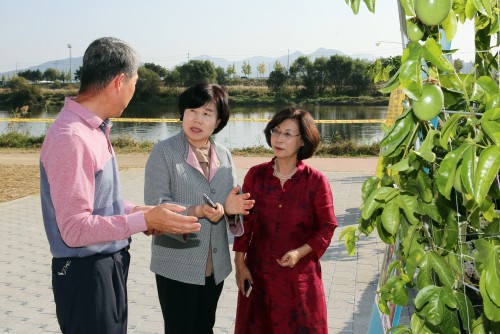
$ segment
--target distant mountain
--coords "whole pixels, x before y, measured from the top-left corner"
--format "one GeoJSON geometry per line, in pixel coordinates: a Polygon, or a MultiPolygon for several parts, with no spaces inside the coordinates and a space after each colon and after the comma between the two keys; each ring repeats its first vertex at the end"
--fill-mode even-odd
{"type": "Polygon", "coordinates": [[[243,75],[242,71],[242,67],[244,62],[248,62],[252,68],[252,72],[251,77],[257,76],[257,70],[258,64],[264,63],[266,67],[266,72],[265,70],[264,76],[268,76],[273,69],[273,67],[276,61],[279,61],[283,66],[287,67],[293,63],[297,58],[301,56],[305,56],[305,54],[299,52],[295,52],[291,54],[273,58],[273,57],[256,56],[247,58],[241,60],[233,61],[229,61],[225,59],[221,58],[216,58],[209,56],[199,56],[192,59],[197,60],[208,60],[214,63],[217,68],[219,66],[225,69],[234,64],[236,71],[238,75],[243,75]]]}
{"type": "MultiPolygon", "coordinates": [[[[62,72],[68,73],[70,69],[70,62],[71,66],[72,78],[74,78],[74,74],[77,69],[82,66],[83,60],[83,56],[71,58],[71,63],[69,58],[50,61],[39,65],[32,66],[27,68],[18,68],[17,71],[19,72],[27,70],[35,70],[39,69],[42,73],[49,68],[54,68],[62,72]]],[[[16,70],[0,73],[0,81],[3,74],[6,77],[12,77],[16,72],[16,70]]]]}
{"type": "MultiPolygon", "coordinates": [[[[266,71],[264,76],[268,76],[273,69],[275,62],[279,61],[283,66],[288,67],[298,58],[301,56],[306,56],[312,61],[319,57],[324,57],[328,58],[334,55],[345,55],[343,52],[333,49],[320,48],[308,55],[298,51],[290,54],[286,54],[278,57],[267,57],[259,56],[251,57],[235,61],[230,61],[223,58],[219,58],[206,55],[199,56],[191,58],[191,60],[208,60],[213,62],[216,67],[219,66],[225,69],[229,66],[234,64],[238,75],[242,75],[242,66],[245,61],[249,62],[252,68],[252,72],[251,77],[257,77],[257,65],[264,63],[266,66],[266,71]]],[[[66,58],[47,62],[42,64],[26,68],[18,69],[18,71],[31,70],[39,69],[42,73],[48,68],[55,68],[66,73],[69,71],[70,59],[66,58]]],[[[83,56],[79,57],[71,58],[71,70],[73,73],[72,77],[74,77],[74,73],[82,64],[83,56]]],[[[357,54],[353,55],[348,55],[352,58],[357,58],[372,61],[376,59],[375,55],[365,54],[357,54]]],[[[5,73],[0,73],[0,77],[3,75],[11,77],[15,74],[15,70],[4,72],[5,73]]],[[[185,63],[183,62],[176,65],[176,66],[185,63]]]]}
{"type": "MultiPolygon", "coordinates": [[[[301,56],[307,56],[312,61],[317,58],[322,57],[328,58],[334,55],[345,55],[343,52],[333,49],[320,48],[308,55],[298,51],[289,55],[285,55],[273,58],[271,57],[262,57],[260,56],[252,57],[236,61],[229,61],[225,59],[213,57],[206,55],[191,58],[194,60],[208,60],[213,62],[216,67],[219,66],[225,69],[229,66],[234,64],[238,75],[242,75],[242,66],[245,61],[249,62],[252,68],[251,78],[257,76],[257,65],[263,63],[266,65],[266,71],[264,76],[268,76],[273,69],[275,62],[279,61],[283,66],[288,67],[298,58],[301,56]]],[[[357,54],[355,55],[350,55],[351,58],[357,58],[373,61],[378,57],[368,54],[357,54]]]]}

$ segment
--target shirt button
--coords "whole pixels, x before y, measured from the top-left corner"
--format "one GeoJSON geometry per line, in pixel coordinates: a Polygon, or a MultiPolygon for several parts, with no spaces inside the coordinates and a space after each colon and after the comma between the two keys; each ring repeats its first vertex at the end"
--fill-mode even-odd
{"type": "Polygon", "coordinates": [[[282,206],[280,203],[278,207],[281,208],[282,206]]]}
{"type": "Polygon", "coordinates": [[[213,253],[217,253],[217,248],[213,248],[213,253]]]}
{"type": "Polygon", "coordinates": [[[215,194],[216,193],[215,189],[211,189],[210,193],[211,191],[211,194],[215,194]]]}

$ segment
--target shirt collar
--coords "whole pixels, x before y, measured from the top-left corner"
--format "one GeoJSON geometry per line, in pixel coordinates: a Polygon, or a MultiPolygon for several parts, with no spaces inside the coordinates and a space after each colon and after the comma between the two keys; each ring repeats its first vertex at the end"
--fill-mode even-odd
{"type": "MultiPolygon", "coordinates": [[[[185,150],[184,156],[186,163],[199,171],[204,175],[197,158],[183,131],[181,130],[179,135],[181,136],[184,147],[184,152],[185,150]]],[[[214,141],[209,137],[210,143],[210,151],[211,149],[210,158],[210,162],[209,173],[210,175],[208,179],[211,181],[220,166],[220,161],[217,154],[214,141]]]]}
{"type": "Polygon", "coordinates": [[[105,124],[110,127],[113,125],[109,119],[103,120],[94,113],[75,101],[75,97],[65,97],[65,103],[64,108],[73,112],[77,115],[92,128],[96,129],[100,127],[102,123],[107,123],[105,124]]]}

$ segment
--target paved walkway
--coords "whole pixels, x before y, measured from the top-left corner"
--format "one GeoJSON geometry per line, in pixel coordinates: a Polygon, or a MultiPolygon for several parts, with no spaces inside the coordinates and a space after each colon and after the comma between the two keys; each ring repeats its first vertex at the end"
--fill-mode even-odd
{"type": "MultiPolygon", "coordinates": [[[[374,171],[373,160],[358,159],[342,168],[332,168],[332,160],[311,159],[308,163],[323,171],[330,182],[334,196],[336,214],[339,224],[330,246],[322,258],[323,277],[328,306],[329,333],[367,333],[379,271],[386,246],[374,236],[362,238],[355,256],[348,256],[343,243],[337,238],[345,227],[355,224],[360,215],[359,207],[362,182],[374,171]]],[[[51,258],[43,227],[39,196],[29,196],[18,200],[0,204],[0,234],[2,238],[0,245],[0,332],[13,333],[59,333],[51,287],[50,268],[51,258]]],[[[132,259],[128,284],[129,298],[129,333],[163,333],[161,310],[157,298],[154,277],[149,269],[150,239],[143,235],[136,235],[131,248],[132,259]]],[[[233,272],[225,282],[218,308],[214,333],[233,333],[237,295],[233,272]]],[[[141,204],[143,200],[143,168],[133,168],[122,172],[122,185],[125,198],[141,204]]],[[[259,161],[251,158],[237,161],[239,179],[241,183],[249,166],[259,161]]]]}

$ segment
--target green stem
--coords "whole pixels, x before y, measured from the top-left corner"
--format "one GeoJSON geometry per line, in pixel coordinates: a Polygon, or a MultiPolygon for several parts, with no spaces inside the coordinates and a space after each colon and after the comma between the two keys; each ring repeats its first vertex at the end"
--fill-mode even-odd
{"type": "MultiPolygon", "coordinates": [[[[413,139],[416,134],[418,129],[419,129],[419,125],[422,123],[420,121],[415,127],[415,128],[412,134],[411,135],[409,143],[413,142],[413,139]]],[[[403,158],[406,158],[410,147],[413,147],[413,145],[407,145],[407,147],[405,149],[403,156],[403,158]]]]}
{"type": "MultiPolygon", "coordinates": [[[[467,108],[470,113],[472,117],[476,118],[476,117],[473,110],[470,105],[470,98],[467,91],[466,87],[464,83],[460,78],[460,77],[455,69],[454,74],[461,86],[465,100],[466,100],[467,108]]],[[[467,79],[469,75],[472,75],[469,73],[466,78],[467,79]]]]}
{"type": "MultiPolygon", "coordinates": [[[[427,229],[423,223],[422,228],[424,232],[426,237],[427,237],[429,245],[431,246],[432,250],[436,251],[437,249],[436,245],[435,245],[433,236],[430,233],[428,227],[427,229]]],[[[430,226],[430,224],[427,225],[430,226]]]]}

